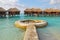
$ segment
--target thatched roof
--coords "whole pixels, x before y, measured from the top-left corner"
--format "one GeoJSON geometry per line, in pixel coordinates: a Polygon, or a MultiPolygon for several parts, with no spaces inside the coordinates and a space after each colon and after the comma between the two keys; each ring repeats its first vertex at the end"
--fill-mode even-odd
{"type": "Polygon", "coordinates": [[[38,11],[36,12],[41,12],[43,11],[39,8],[35,9],[38,11]]]}
{"type": "Polygon", "coordinates": [[[6,10],[4,8],[0,7],[0,12],[5,12],[6,10]]]}
{"type": "Polygon", "coordinates": [[[27,8],[23,11],[26,12],[30,12],[33,11],[29,8],[27,8]]]}
{"type": "Polygon", "coordinates": [[[36,12],[36,8],[31,8],[32,12],[36,12]]]}
{"type": "Polygon", "coordinates": [[[31,8],[31,10],[35,10],[37,8],[31,8]]]}
{"type": "Polygon", "coordinates": [[[50,9],[46,9],[43,11],[48,12],[52,12],[53,10],[51,7],[50,9]]]}
{"type": "Polygon", "coordinates": [[[56,12],[60,12],[60,10],[59,9],[55,9],[56,12]]]}
{"type": "Polygon", "coordinates": [[[28,8],[23,11],[25,12],[39,12],[43,11],[39,8],[28,8]]]}
{"type": "Polygon", "coordinates": [[[32,10],[31,8],[32,12],[39,12],[43,11],[39,8],[32,8],[32,10]]]}
{"type": "Polygon", "coordinates": [[[60,12],[60,10],[58,9],[54,9],[50,8],[50,9],[43,10],[46,12],[60,12]]]}
{"type": "Polygon", "coordinates": [[[11,8],[7,10],[11,12],[20,11],[19,9],[15,8],[11,8]]]}

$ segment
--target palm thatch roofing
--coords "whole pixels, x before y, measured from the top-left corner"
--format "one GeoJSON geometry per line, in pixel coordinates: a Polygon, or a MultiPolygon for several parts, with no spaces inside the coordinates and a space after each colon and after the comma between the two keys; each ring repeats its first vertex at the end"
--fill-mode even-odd
{"type": "Polygon", "coordinates": [[[26,12],[31,12],[32,10],[28,8],[27,8],[23,11],[26,12]]]}
{"type": "Polygon", "coordinates": [[[55,9],[56,12],[60,12],[60,10],[59,9],[55,9]]]}
{"type": "Polygon", "coordinates": [[[0,12],[5,12],[6,10],[4,8],[0,7],[0,12]]]}
{"type": "Polygon", "coordinates": [[[28,8],[23,11],[25,12],[39,12],[43,11],[39,8],[28,8]]]}
{"type": "Polygon", "coordinates": [[[48,12],[52,12],[53,10],[51,7],[50,9],[46,9],[43,11],[48,12]]]}
{"type": "Polygon", "coordinates": [[[36,10],[37,12],[41,12],[43,11],[39,8],[37,8],[36,10]]]}
{"type": "Polygon", "coordinates": [[[31,8],[32,12],[37,12],[36,8],[31,8]]]}
{"type": "Polygon", "coordinates": [[[12,8],[8,9],[8,12],[18,12],[16,11],[20,12],[20,10],[16,8],[12,8]]]}
{"type": "Polygon", "coordinates": [[[55,9],[52,8],[44,10],[46,12],[60,12],[60,10],[59,9],[55,9]]]}

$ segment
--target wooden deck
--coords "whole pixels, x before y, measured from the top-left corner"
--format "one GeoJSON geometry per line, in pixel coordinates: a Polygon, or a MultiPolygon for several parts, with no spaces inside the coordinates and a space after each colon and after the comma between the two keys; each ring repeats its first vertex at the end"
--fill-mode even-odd
{"type": "Polygon", "coordinates": [[[39,40],[38,37],[36,30],[36,27],[33,25],[28,25],[25,33],[24,38],[23,40],[39,40]]]}

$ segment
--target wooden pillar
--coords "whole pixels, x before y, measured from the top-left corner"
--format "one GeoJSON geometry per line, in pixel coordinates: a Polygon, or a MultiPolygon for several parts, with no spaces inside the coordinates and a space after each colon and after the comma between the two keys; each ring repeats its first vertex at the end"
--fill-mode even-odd
{"type": "Polygon", "coordinates": [[[6,12],[4,12],[4,17],[6,17],[6,12]]]}
{"type": "Polygon", "coordinates": [[[48,15],[51,16],[51,12],[48,12],[48,15]]]}
{"type": "Polygon", "coordinates": [[[48,14],[48,12],[44,12],[44,14],[42,15],[47,16],[48,14]]]}

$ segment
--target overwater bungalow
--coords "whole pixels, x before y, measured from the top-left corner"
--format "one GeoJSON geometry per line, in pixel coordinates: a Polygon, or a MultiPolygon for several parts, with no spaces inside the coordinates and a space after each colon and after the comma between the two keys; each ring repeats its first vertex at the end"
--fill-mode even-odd
{"type": "Polygon", "coordinates": [[[60,10],[58,9],[53,9],[52,8],[44,10],[44,15],[53,16],[51,15],[55,16],[53,15],[59,15],[60,14],[60,10]]]}
{"type": "Polygon", "coordinates": [[[24,14],[30,15],[31,17],[31,15],[38,16],[41,14],[42,14],[42,10],[39,8],[30,8],[32,9],[28,8],[24,10],[24,14]]]}
{"type": "Polygon", "coordinates": [[[4,8],[0,7],[0,17],[6,17],[6,10],[4,8]]]}
{"type": "Polygon", "coordinates": [[[32,15],[37,16],[37,12],[36,8],[31,8],[32,12],[31,11],[32,15]]]}
{"type": "Polygon", "coordinates": [[[42,15],[42,10],[39,8],[36,9],[38,15],[42,15]]]}
{"type": "Polygon", "coordinates": [[[11,16],[19,15],[20,14],[20,10],[16,8],[12,8],[8,9],[8,15],[10,16],[13,15],[11,16]]]}
{"type": "Polygon", "coordinates": [[[44,16],[48,16],[46,15],[51,16],[53,9],[51,8],[49,9],[45,9],[44,12],[44,16]]]}
{"type": "Polygon", "coordinates": [[[60,15],[60,10],[59,9],[55,9],[55,13],[56,11],[55,15],[58,16],[60,15]]]}
{"type": "Polygon", "coordinates": [[[42,10],[39,8],[32,8],[31,11],[32,9],[32,14],[36,16],[38,16],[42,14],[42,10]]]}
{"type": "Polygon", "coordinates": [[[24,14],[27,15],[31,15],[32,11],[32,10],[28,8],[24,10],[24,14]]]}

